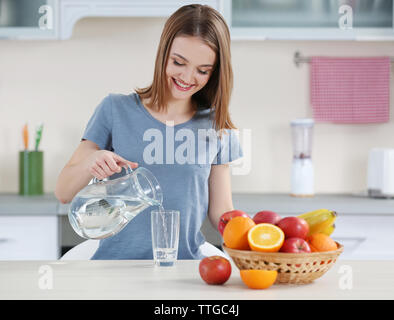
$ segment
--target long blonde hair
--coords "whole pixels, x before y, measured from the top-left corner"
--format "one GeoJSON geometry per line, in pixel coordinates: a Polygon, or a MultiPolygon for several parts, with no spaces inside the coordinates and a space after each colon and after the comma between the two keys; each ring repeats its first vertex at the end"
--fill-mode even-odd
{"type": "Polygon", "coordinates": [[[230,41],[230,36],[228,27],[224,19],[219,12],[206,5],[194,4],[184,6],[180,8],[168,18],[163,29],[156,58],[153,81],[151,85],[145,88],[139,88],[135,89],[142,99],[149,98],[148,107],[158,106],[159,110],[164,109],[166,84],[166,67],[171,46],[176,36],[192,36],[201,38],[216,54],[216,62],[213,71],[207,84],[192,96],[192,102],[201,108],[208,108],[215,109],[215,117],[214,121],[216,130],[229,129],[236,129],[230,118],[229,109],[229,105],[231,94],[233,87],[233,75],[231,62],[230,41]]]}

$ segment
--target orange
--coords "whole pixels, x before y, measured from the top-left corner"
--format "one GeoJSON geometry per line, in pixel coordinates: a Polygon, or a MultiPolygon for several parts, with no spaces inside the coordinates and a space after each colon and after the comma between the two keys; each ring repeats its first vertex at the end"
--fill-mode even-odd
{"type": "Polygon", "coordinates": [[[335,241],[327,235],[323,233],[316,233],[311,235],[306,239],[310,247],[312,252],[316,252],[331,251],[337,250],[337,245],[335,241]]]}
{"type": "Polygon", "coordinates": [[[229,248],[241,250],[250,250],[248,242],[248,232],[255,224],[251,218],[247,217],[238,216],[231,219],[227,224],[224,229],[223,234],[223,238],[225,245],[229,248]]]}
{"type": "Polygon", "coordinates": [[[279,251],[284,242],[285,236],[283,231],[278,227],[272,224],[266,223],[260,223],[251,228],[248,233],[248,242],[250,247],[253,251],[268,252],[275,252],[279,251]]]}
{"type": "Polygon", "coordinates": [[[249,288],[254,289],[265,289],[271,286],[276,281],[277,275],[278,274],[276,270],[240,270],[240,275],[242,280],[249,288]]]}

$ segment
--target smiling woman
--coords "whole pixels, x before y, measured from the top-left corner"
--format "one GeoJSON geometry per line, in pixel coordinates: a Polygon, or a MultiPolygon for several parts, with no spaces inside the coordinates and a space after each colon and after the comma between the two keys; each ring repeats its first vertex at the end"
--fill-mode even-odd
{"type": "MultiPolygon", "coordinates": [[[[157,52],[153,80],[150,86],[136,90],[130,94],[110,94],[98,105],[83,134],[80,145],[60,174],[55,193],[61,202],[69,202],[94,177],[101,179],[114,176],[120,171],[120,167],[128,165],[135,169],[139,164],[152,172],[160,184],[163,194],[163,208],[180,212],[178,259],[200,259],[204,257],[204,237],[200,229],[207,215],[216,229],[223,213],[233,210],[231,194],[231,181],[229,163],[243,156],[229,112],[229,105],[233,82],[233,76],[230,57],[230,39],[228,27],[220,14],[209,6],[199,5],[188,5],[178,9],[165,24],[157,52]]],[[[143,211],[118,233],[101,241],[92,259],[153,259],[149,212],[143,211]]]]}
{"type": "Polygon", "coordinates": [[[160,41],[156,59],[154,77],[152,84],[144,89],[135,89],[142,99],[146,107],[160,112],[167,109],[168,102],[180,100],[189,100],[194,110],[197,106],[205,108],[215,108],[215,129],[236,129],[235,125],[231,121],[228,109],[233,83],[233,76],[231,63],[230,42],[229,30],[222,16],[215,10],[207,6],[195,5],[181,7],[166,22],[160,41]]]}

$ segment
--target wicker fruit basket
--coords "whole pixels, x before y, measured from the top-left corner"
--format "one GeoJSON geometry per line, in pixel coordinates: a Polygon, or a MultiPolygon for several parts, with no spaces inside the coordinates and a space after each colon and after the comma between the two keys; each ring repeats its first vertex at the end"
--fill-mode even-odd
{"type": "Polygon", "coordinates": [[[223,248],[233,260],[235,264],[240,270],[247,269],[274,270],[278,270],[278,275],[275,283],[298,284],[304,284],[309,283],[320,277],[330,269],[344,249],[342,245],[337,242],[338,249],[334,251],[306,253],[283,253],[279,252],[271,253],[267,253],[245,250],[237,250],[228,248],[223,244],[223,248]]]}

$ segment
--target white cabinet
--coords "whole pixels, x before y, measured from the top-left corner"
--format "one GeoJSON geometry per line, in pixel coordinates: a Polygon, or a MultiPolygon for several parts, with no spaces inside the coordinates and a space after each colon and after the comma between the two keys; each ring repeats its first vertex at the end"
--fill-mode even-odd
{"type": "Polygon", "coordinates": [[[51,216],[0,216],[0,260],[57,260],[60,254],[59,249],[59,231],[58,217],[55,215],[51,216]]]}
{"type": "Polygon", "coordinates": [[[165,17],[169,16],[181,6],[194,3],[206,4],[211,6],[216,9],[219,9],[222,0],[191,1],[163,0],[59,0],[60,21],[59,30],[59,35],[60,39],[67,39],[71,37],[73,27],[78,20],[87,17],[165,17]]]}
{"type": "Polygon", "coordinates": [[[282,40],[394,40],[394,34],[394,6],[392,0],[312,0],[224,0],[224,15],[230,27],[232,40],[238,40],[263,40],[267,39],[282,40]]]}
{"type": "Polygon", "coordinates": [[[197,3],[209,5],[220,11],[222,0],[189,1],[171,0],[0,0],[0,39],[68,39],[71,37],[73,28],[76,22],[81,19],[87,17],[168,17],[180,7],[187,4],[197,3]]]}
{"type": "Polygon", "coordinates": [[[338,217],[335,223],[336,228],[332,236],[333,239],[344,245],[345,250],[341,256],[342,259],[363,260],[394,260],[394,250],[393,246],[394,240],[394,215],[343,215],[338,217]]]}
{"type": "Polygon", "coordinates": [[[58,0],[0,0],[0,39],[56,39],[58,30],[58,0]]]}

